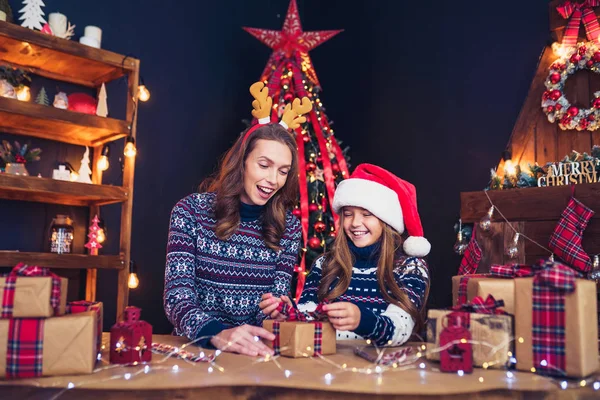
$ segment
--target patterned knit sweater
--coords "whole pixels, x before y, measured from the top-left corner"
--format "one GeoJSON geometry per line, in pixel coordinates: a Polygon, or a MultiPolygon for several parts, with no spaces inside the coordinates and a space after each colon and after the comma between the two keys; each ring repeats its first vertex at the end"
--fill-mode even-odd
{"type": "MultiPolygon", "coordinates": [[[[415,325],[413,318],[403,309],[386,301],[379,288],[376,274],[379,255],[379,242],[368,247],[358,248],[349,242],[349,246],[355,260],[350,284],[346,292],[334,301],[350,302],[358,306],[361,312],[361,318],[358,326],[353,332],[343,331],[337,331],[337,340],[352,339],[371,339],[378,347],[387,345],[398,346],[407,341],[411,335],[415,325]]],[[[422,258],[410,257],[398,253],[395,263],[394,275],[397,285],[406,292],[409,298],[419,310],[424,306],[424,298],[429,280],[427,264],[422,258]]],[[[317,295],[319,283],[321,279],[324,265],[325,255],[316,260],[309,275],[298,306],[301,311],[313,311],[319,301],[317,295]]],[[[338,281],[336,279],[329,288],[332,289],[338,281]]]]}
{"type": "Polygon", "coordinates": [[[242,205],[240,209],[241,221],[238,229],[226,242],[217,238],[214,229],[216,222],[214,211],[215,193],[203,193],[189,195],[177,203],[172,211],[169,230],[165,271],[164,306],[167,317],[175,328],[174,334],[185,336],[192,340],[204,337],[197,343],[203,346],[209,345],[210,337],[226,329],[244,324],[261,325],[264,317],[258,306],[262,294],[270,292],[277,296],[289,294],[290,283],[299,248],[301,233],[301,223],[289,211],[286,215],[286,227],[280,243],[281,250],[277,252],[267,247],[262,237],[261,216],[262,207],[242,205]]]}

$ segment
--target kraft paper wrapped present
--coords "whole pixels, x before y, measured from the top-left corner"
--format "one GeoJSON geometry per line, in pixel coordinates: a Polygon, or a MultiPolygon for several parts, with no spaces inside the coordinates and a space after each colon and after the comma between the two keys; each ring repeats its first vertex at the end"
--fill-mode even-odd
{"type": "Polygon", "coordinates": [[[515,279],[515,291],[518,307],[515,312],[516,369],[552,376],[583,378],[598,371],[600,367],[597,342],[598,338],[597,291],[595,282],[583,279],[576,279],[578,273],[563,264],[548,262],[532,269],[533,277],[515,279]]]}
{"type": "Polygon", "coordinates": [[[96,343],[96,337],[97,317],[95,311],[49,318],[13,319],[0,320],[0,377],[5,379],[28,378],[43,376],[85,374],[92,373],[97,360],[96,343]],[[9,346],[12,341],[13,345],[9,346]]]}
{"type": "Polygon", "coordinates": [[[262,327],[275,334],[275,339],[268,344],[274,351],[276,355],[280,354],[284,356],[296,358],[303,357],[308,357],[319,354],[327,355],[336,353],[336,331],[333,327],[327,320],[326,314],[322,309],[326,302],[320,303],[313,312],[302,312],[295,308],[281,302],[277,309],[279,313],[287,317],[287,321],[283,322],[271,320],[265,320],[262,327]]]}
{"type": "Polygon", "coordinates": [[[25,318],[48,317],[65,314],[68,284],[68,280],[51,273],[47,268],[18,264],[8,276],[0,277],[0,297],[2,308],[0,314],[0,318],[25,318]]]}
{"type": "Polygon", "coordinates": [[[83,300],[69,302],[66,307],[66,314],[74,314],[81,313],[89,311],[93,311],[96,313],[97,321],[97,352],[101,354],[102,346],[103,320],[103,302],[94,302],[83,300]]]}
{"type": "Polygon", "coordinates": [[[514,283],[514,279],[501,278],[491,274],[476,274],[472,275],[458,275],[452,277],[452,286],[453,306],[463,304],[470,301],[477,296],[485,298],[490,294],[496,299],[505,301],[503,309],[510,314],[514,314],[515,310],[514,283]]]}
{"type": "MultiPolygon", "coordinates": [[[[459,314],[466,317],[466,326],[471,334],[473,357],[473,365],[480,367],[485,365],[490,368],[503,368],[508,365],[510,358],[509,354],[512,350],[513,326],[513,316],[506,314],[495,314],[497,306],[493,306],[487,310],[481,310],[489,313],[479,313],[450,310],[439,310],[433,309],[428,311],[427,332],[427,339],[428,345],[426,357],[430,360],[440,361],[440,351],[436,351],[440,346],[440,334],[447,324],[448,316],[459,314]]],[[[478,297],[473,300],[482,299],[478,297]]]]}

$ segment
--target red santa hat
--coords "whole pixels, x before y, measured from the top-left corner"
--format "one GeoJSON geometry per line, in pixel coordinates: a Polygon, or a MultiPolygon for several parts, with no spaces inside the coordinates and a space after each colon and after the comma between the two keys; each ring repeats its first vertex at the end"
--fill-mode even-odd
{"type": "Polygon", "coordinates": [[[431,246],[427,239],[423,237],[423,230],[417,208],[416,188],[412,184],[399,178],[383,168],[370,164],[359,164],[349,178],[340,182],[335,192],[333,204],[333,210],[338,214],[344,206],[354,206],[364,208],[402,234],[406,227],[409,237],[403,243],[404,252],[409,256],[424,257],[429,253],[431,246]]]}

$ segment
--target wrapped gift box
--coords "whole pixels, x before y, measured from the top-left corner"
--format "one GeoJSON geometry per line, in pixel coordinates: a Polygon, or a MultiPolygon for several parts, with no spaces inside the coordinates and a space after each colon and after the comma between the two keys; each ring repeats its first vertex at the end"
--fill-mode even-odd
{"type": "Polygon", "coordinates": [[[103,320],[103,302],[92,302],[83,300],[77,301],[69,302],[66,307],[66,314],[74,314],[81,313],[89,311],[93,311],[96,313],[97,323],[97,340],[96,344],[97,352],[101,354],[102,346],[103,320]]]}
{"type": "MultiPolygon", "coordinates": [[[[18,276],[14,283],[14,289],[11,288],[12,284],[7,284],[7,277],[0,277],[0,299],[2,299],[2,306],[6,311],[7,301],[7,292],[5,295],[5,290],[14,290],[14,297],[12,311],[12,315],[6,318],[25,318],[48,317],[55,315],[54,309],[51,305],[51,299],[53,288],[52,277],[36,277],[18,276]]],[[[67,278],[60,278],[60,299],[58,309],[56,315],[61,315],[65,313],[68,284],[67,278]]]]}
{"type": "MultiPolygon", "coordinates": [[[[472,344],[473,352],[473,365],[480,367],[486,364],[491,368],[504,368],[508,363],[510,359],[509,353],[512,349],[513,317],[510,315],[469,313],[469,330],[473,342],[480,342],[472,344]]],[[[446,316],[451,313],[455,313],[457,311],[432,309],[428,311],[427,332],[427,342],[429,343],[427,351],[427,359],[432,360],[439,361],[441,352],[433,350],[440,348],[440,335],[446,323],[446,316]]]]}
{"type": "Polygon", "coordinates": [[[96,343],[96,336],[97,319],[95,311],[42,319],[6,319],[0,320],[0,377],[9,379],[20,378],[29,378],[41,376],[84,374],[92,373],[97,360],[96,343]],[[9,341],[13,342],[12,346],[8,346],[9,341]]]}
{"type": "Polygon", "coordinates": [[[503,309],[510,314],[514,314],[515,310],[514,280],[509,278],[499,278],[489,275],[458,275],[452,277],[452,286],[453,306],[459,305],[459,290],[461,279],[467,281],[466,286],[467,302],[478,296],[485,298],[490,294],[496,299],[505,301],[503,309]]]}
{"type": "Polygon", "coordinates": [[[298,321],[290,322],[279,322],[272,320],[264,320],[263,327],[276,335],[275,341],[266,344],[275,350],[276,354],[292,358],[309,357],[317,353],[328,355],[336,353],[336,331],[330,323],[326,321],[320,322],[302,322],[298,321]],[[322,326],[319,333],[319,326],[322,326]]]}
{"type": "Polygon", "coordinates": [[[515,312],[515,334],[517,369],[530,372],[534,367],[536,372],[550,375],[583,378],[599,370],[598,349],[597,343],[598,333],[598,324],[596,292],[596,282],[580,279],[575,279],[575,290],[570,293],[566,293],[564,297],[564,306],[552,306],[553,310],[564,310],[559,312],[553,311],[540,318],[534,316],[534,307],[538,309],[543,306],[545,296],[534,289],[534,278],[516,278],[515,283],[516,299],[519,305],[515,312]],[[539,343],[544,341],[543,335],[534,332],[545,332],[550,335],[548,341],[550,350],[550,356],[534,354],[534,348],[539,349],[545,347],[539,343]],[[565,333],[561,340],[561,332],[565,333]]]}

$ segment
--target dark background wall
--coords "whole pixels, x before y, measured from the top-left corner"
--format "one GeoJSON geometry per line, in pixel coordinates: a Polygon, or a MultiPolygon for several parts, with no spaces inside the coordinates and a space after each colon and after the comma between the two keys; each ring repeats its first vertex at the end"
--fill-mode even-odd
{"type": "MultiPolygon", "coordinates": [[[[505,146],[535,70],[537,59],[548,38],[547,2],[520,2],[518,9],[480,1],[444,2],[297,0],[304,30],[344,29],[344,32],[310,53],[323,88],[322,98],[339,139],[349,146],[352,166],[362,162],[377,163],[416,185],[425,233],[434,246],[429,258],[432,282],[429,307],[450,305],[450,277],[456,273],[460,258],[451,251],[455,236],[452,228],[459,215],[459,192],[482,189],[505,146]]],[[[141,59],[141,74],[153,94],[150,101],[141,105],[139,113],[132,241],[132,257],[139,266],[140,286],[130,294],[130,303],[143,308],[143,318],[153,324],[156,333],[171,331],[162,308],[163,275],[169,212],[178,199],[194,191],[198,183],[212,171],[219,157],[245,127],[241,120],[250,116],[249,85],[259,77],[271,51],[241,29],[241,25],[280,30],[289,0],[225,0],[212,2],[186,1],[168,2],[152,0],[102,1],[48,0],[45,12],[61,11],[76,25],[76,39],[87,25],[99,25],[103,30],[103,48],[123,54],[130,54],[141,59]]],[[[0,201],[0,249],[43,250],[45,232],[53,216],[63,207],[0,201]]],[[[32,164],[29,172],[50,176],[53,162],[67,159],[77,168],[84,148],[34,139],[44,150],[42,163],[32,164]]],[[[106,303],[105,327],[115,322],[116,272],[99,272],[98,298],[106,303]]],[[[102,209],[109,229],[106,254],[118,252],[119,207],[112,206],[102,209]]],[[[116,82],[108,88],[111,115],[118,117],[124,103],[123,83],[116,82]]],[[[104,183],[119,183],[118,146],[114,148],[104,183]]],[[[84,233],[87,216],[86,209],[66,208],[84,233]]],[[[21,1],[10,1],[16,14],[21,7],[21,1]]],[[[41,83],[35,81],[33,93],[41,83]]],[[[85,238],[80,236],[79,250],[85,238]]]]}

